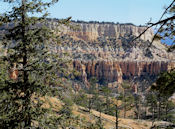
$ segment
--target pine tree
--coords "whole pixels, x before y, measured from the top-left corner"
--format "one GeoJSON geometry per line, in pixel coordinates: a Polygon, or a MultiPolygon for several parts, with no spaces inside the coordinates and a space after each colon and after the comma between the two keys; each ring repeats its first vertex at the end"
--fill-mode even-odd
{"type": "Polygon", "coordinates": [[[165,72],[161,74],[160,75],[156,81],[155,85],[152,85],[152,90],[156,90],[158,92],[162,95],[164,96],[171,97],[175,91],[175,71],[173,68],[172,70],[165,72]]]}
{"type": "Polygon", "coordinates": [[[134,99],[135,108],[136,110],[135,109],[135,114],[137,119],[140,119],[141,115],[141,111],[142,113],[141,108],[141,103],[142,99],[141,101],[141,95],[137,94],[134,99]]]}
{"type": "Polygon", "coordinates": [[[132,94],[131,93],[131,88],[129,84],[129,82],[125,82],[122,84],[123,92],[119,98],[122,100],[122,105],[119,105],[121,106],[119,107],[123,109],[123,117],[126,118],[126,112],[132,108],[132,105],[134,101],[134,98],[132,94]]]}
{"type": "Polygon", "coordinates": [[[119,125],[119,114],[118,101],[115,106],[115,117],[116,119],[115,124],[115,128],[118,129],[119,128],[118,123],[119,125]]]}
{"type": "Polygon", "coordinates": [[[104,113],[111,115],[115,115],[113,113],[113,110],[110,108],[112,108],[111,104],[112,104],[110,97],[111,91],[112,93],[111,89],[106,86],[103,86],[101,89],[102,95],[104,96],[105,100],[102,105],[104,107],[103,111],[104,109],[104,113]]]}
{"type": "Polygon", "coordinates": [[[97,90],[96,86],[97,80],[95,77],[91,77],[89,81],[90,83],[90,85],[87,91],[89,96],[88,97],[88,105],[87,106],[90,114],[92,108],[93,108],[96,97],[97,98],[96,94],[97,96],[97,90]]]}
{"type": "Polygon", "coordinates": [[[149,112],[151,112],[152,120],[153,122],[156,118],[157,110],[157,96],[154,92],[150,92],[149,95],[148,93],[146,97],[149,109],[148,108],[149,112]]]}
{"type": "MultiPolygon", "coordinates": [[[[54,95],[60,82],[59,78],[63,77],[64,69],[66,66],[63,59],[59,57],[59,54],[52,50],[56,47],[58,42],[57,37],[51,29],[46,25],[50,24],[47,19],[48,13],[46,9],[58,1],[59,0],[52,0],[49,2],[43,2],[40,0],[23,0],[19,1],[11,0],[5,0],[3,1],[14,5],[10,11],[0,15],[0,19],[1,25],[6,28],[5,33],[1,35],[3,50],[7,53],[0,57],[2,68],[1,66],[0,73],[1,78],[0,81],[0,128],[24,128],[35,127],[44,128],[48,126],[53,127],[50,125],[53,121],[48,124],[48,120],[50,116],[51,110],[47,109],[42,106],[44,102],[42,98],[46,96],[54,95]],[[15,71],[15,78],[9,76],[11,69],[13,74],[15,71]],[[37,13],[42,17],[35,17],[37,13]]],[[[68,18],[67,20],[62,20],[59,24],[70,22],[68,18]]]]}

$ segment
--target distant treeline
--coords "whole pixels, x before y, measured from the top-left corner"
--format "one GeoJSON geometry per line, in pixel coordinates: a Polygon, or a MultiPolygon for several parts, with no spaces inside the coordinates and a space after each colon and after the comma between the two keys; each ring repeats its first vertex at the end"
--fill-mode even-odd
{"type": "MultiPolygon", "coordinates": [[[[117,23],[113,22],[109,22],[101,21],[103,22],[97,21],[90,21],[76,20],[71,20],[71,22],[80,23],[93,24],[106,24],[119,25],[119,24],[122,25],[128,25],[137,26],[135,24],[131,23],[123,23],[115,22],[117,23]]],[[[61,19],[53,18],[48,18],[48,20],[55,21],[57,21],[61,19]]],[[[144,27],[146,26],[140,25],[138,26],[140,27],[144,27]]]]}
{"type": "MultiPolygon", "coordinates": [[[[123,23],[115,22],[117,23],[113,22],[109,22],[101,21],[103,22],[97,21],[90,21],[76,20],[71,20],[71,22],[79,23],[92,24],[106,24],[117,25],[121,24],[119,25],[128,25],[137,26],[132,23],[123,23]]],[[[58,21],[63,19],[51,18],[47,18],[48,22],[49,21],[57,22],[58,21]]],[[[5,28],[5,26],[1,26],[0,29],[0,30],[4,30],[5,28]]],[[[14,25],[11,23],[7,25],[9,26],[7,27],[9,27],[14,25]]],[[[146,26],[140,25],[138,26],[140,27],[144,27],[146,26]]]]}

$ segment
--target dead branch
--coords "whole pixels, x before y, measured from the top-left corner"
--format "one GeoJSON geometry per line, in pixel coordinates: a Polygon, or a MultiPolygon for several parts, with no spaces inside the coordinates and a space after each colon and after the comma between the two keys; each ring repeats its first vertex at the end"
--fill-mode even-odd
{"type": "Polygon", "coordinates": [[[173,16],[168,18],[167,18],[159,21],[155,23],[151,23],[147,24],[150,25],[138,36],[132,40],[132,42],[136,40],[142,36],[147,30],[154,26],[161,24],[165,25],[167,22],[175,19],[175,16],[173,16]]]}

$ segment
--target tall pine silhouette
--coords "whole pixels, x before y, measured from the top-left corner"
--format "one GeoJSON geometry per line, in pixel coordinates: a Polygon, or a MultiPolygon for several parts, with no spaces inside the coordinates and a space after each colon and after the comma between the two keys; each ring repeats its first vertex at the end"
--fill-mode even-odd
{"type": "MultiPolygon", "coordinates": [[[[62,58],[60,58],[58,53],[55,52],[53,48],[57,47],[58,39],[58,35],[55,35],[53,31],[48,27],[48,22],[47,18],[48,14],[46,9],[58,1],[59,0],[50,0],[50,2],[44,2],[40,0],[4,0],[4,2],[13,5],[11,11],[1,14],[0,17],[1,27],[5,28],[3,34],[1,34],[1,38],[2,50],[4,54],[0,56],[0,66],[1,64],[0,73],[0,128],[19,128],[40,127],[44,128],[49,126],[49,128],[53,127],[57,124],[50,120],[51,110],[44,108],[43,105],[44,102],[42,98],[53,95],[56,90],[57,92],[57,87],[60,83],[58,76],[63,74],[65,70],[63,66],[66,66],[62,58]],[[34,17],[38,15],[41,17],[34,17]]],[[[70,19],[66,19],[59,22],[58,24],[67,24],[70,19]]]]}

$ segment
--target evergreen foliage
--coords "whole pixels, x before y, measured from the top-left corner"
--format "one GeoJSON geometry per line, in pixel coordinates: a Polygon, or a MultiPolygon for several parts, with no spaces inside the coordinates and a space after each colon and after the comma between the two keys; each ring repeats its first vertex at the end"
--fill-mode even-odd
{"type": "Polygon", "coordinates": [[[161,94],[165,96],[170,97],[174,94],[172,93],[175,93],[175,72],[173,68],[171,71],[168,71],[161,74],[157,80],[155,85],[152,86],[152,90],[156,90],[157,91],[161,94]]]}
{"type": "MultiPolygon", "coordinates": [[[[62,79],[66,78],[69,73],[65,73],[65,69],[67,60],[63,60],[54,50],[58,43],[58,35],[55,35],[54,31],[49,28],[47,19],[48,13],[46,9],[58,1],[59,0],[52,0],[49,2],[44,2],[40,0],[23,0],[19,1],[15,0],[4,0],[4,2],[14,5],[10,11],[0,15],[0,21],[2,26],[5,26],[6,30],[2,37],[1,41],[5,54],[0,57],[1,62],[0,77],[0,128],[43,128],[56,128],[59,126],[52,120],[52,116],[53,112],[51,109],[42,107],[44,101],[41,99],[46,96],[58,95],[58,86],[62,86],[62,79]],[[37,13],[41,17],[35,17],[37,13]],[[16,76],[11,76],[13,74],[16,76]],[[7,25],[11,24],[11,26],[7,25]]],[[[65,20],[61,20],[58,24],[67,24],[69,21],[69,19],[65,20]]]]}
{"type": "Polygon", "coordinates": [[[120,106],[121,109],[123,109],[123,117],[126,118],[126,113],[127,111],[132,109],[132,105],[134,102],[134,98],[132,94],[131,93],[131,85],[130,87],[129,82],[123,82],[122,85],[123,91],[120,96],[119,99],[122,100],[122,104],[120,106]]]}

